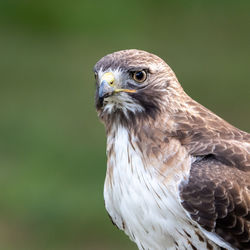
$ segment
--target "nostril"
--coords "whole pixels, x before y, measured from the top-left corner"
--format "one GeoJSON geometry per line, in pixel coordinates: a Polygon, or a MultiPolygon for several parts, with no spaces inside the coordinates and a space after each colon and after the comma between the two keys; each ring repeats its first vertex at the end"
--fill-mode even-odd
{"type": "Polygon", "coordinates": [[[99,98],[105,98],[113,94],[114,93],[114,89],[111,85],[111,82],[106,82],[108,81],[104,80],[101,83],[101,84],[98,91],[99,98]]]}

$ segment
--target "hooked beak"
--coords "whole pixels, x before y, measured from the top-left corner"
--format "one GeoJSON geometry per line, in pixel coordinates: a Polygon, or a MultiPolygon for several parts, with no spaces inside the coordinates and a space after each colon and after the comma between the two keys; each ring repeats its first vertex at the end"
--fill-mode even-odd
{"type": "Polygon", "coordinates": [[[110,72],[106,73],[105,73],[101,79],[101,83],[99,87],[99,91],[98,94],[100,99],[102,99],[112,95],[115,93],[121,92],[134,93],[136,92],[136,90],[130,89],[118,89],[115,83],[115,79],[113,74],[110,72]]]}
{"type": "Polygon", "coordinates": [[[104,98],[109,96],[113,94],[114,93],[114,89],[107,80],[103,80],[100,85],[99,90],[99,98],[104,98]]]}

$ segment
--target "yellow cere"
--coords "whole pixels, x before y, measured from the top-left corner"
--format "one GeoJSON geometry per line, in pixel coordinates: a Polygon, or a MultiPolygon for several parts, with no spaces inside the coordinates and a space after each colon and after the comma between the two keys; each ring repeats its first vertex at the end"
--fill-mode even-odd
{"type": "Polygon", "coordinates": [[[129,89],[120,89],[116,88],[116,86],[114,84],[115,78],[113,73],[109,72],[106,73],[105,72],[101,79],[101,82],[105,80],[109,83],[110,86],[114,87],[114,93],[123,92],[131,93],[135,93],[136,91],[137,90],[129,89]]]}
{"type": "Polygon", "coordinates": [[[105,80],[111,85],[113,85],[115,79],[113,73],[109,72],[106,73],[102,76],[101,81],[105,80]]]}

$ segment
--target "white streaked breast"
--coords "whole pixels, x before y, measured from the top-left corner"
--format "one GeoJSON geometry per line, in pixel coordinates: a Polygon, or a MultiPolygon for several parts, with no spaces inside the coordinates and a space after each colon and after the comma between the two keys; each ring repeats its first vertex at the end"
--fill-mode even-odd
{"type": "MultiPolygon", "coordinates": [[[[193,249],[190,242],[198,249],[206,249],[206,240],[203,242],[199,240],[195,230],[199,229],[191,224],[190,220],[182,208],[178,199],[178,180],[176,180],[176,176],[180,179],[189,174],[189,170],[181,175],[177,174],[171,183],[171,178],[166,182],[160,179],[156,166],[144,165],[146,161],[142,161],[142,153],[136,146],[135,140],[131,143],[129,139],[129,132],[125,127],[117,126],[108,137],[108,146],[107,150],[114,150],[109,154],[107,173],[105,183],[104,192],[105,206],[114,223],[128,235],[137,245],[139,249],[193,249]],[[191,237],[189,240],[187,234],[191,237]]],[[[210,244],[217,248],[211,241],[210,244]]],[[[191,165],[191,159],[189,159],[189,165],[191,165]]]]}

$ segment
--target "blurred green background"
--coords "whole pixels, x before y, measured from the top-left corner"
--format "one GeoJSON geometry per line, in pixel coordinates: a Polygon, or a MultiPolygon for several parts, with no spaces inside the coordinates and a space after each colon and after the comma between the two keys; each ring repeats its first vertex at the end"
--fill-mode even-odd
{"type": "Polygon", "coordinates": [[[121,232],[112,225],[105,211],[102,192],[106,169],[105,142],[105,131],[103,125],[98,121],[94,106],[94,79],[92,69],[96,61],[106,54],[120,49],[133,48],[143,49],[154,53],[165,59],[174,70],[187,93],[200,102],[239,128],[250,131],[249,101],[250,93],[250,1],[244,1],[117,1],[113,0],[101,1],[56,1],[0,0],[0,118],[0,249],[8,250],[17,249],[66,249],[136,249],[135,245],[121,232]]]}

